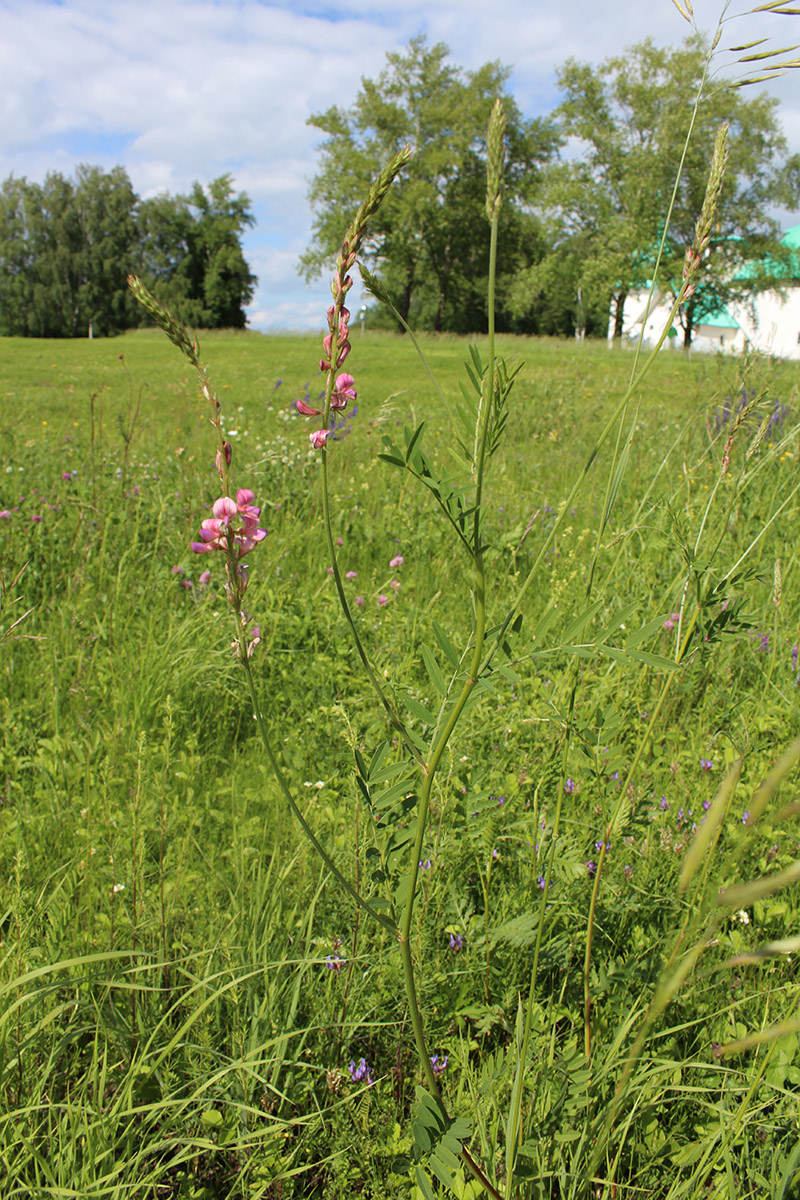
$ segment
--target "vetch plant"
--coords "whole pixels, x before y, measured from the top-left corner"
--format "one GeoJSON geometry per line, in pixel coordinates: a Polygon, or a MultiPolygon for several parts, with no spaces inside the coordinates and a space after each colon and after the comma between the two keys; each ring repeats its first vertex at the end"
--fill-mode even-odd
{"type": "MultiPolygon", "coordinates": [[[[424,421],[398,442],[385,436],[381,459],[425,487],[448,528],[463,569],[470,624],[458,641],[433,619],[429,624],[439,651],[420,649],[434,704],[377,668],[363,639],[363,597],[348,592],[357,572],[340,568],[341,537],[335,537],[328,467],[343,413],[357,398],[356,376],[342,369],[351,356],[347,295],[370,222],[411,155],[407,148],[395,155],[371,187],[342,241],[335,267],[319,367],[326,383],[319,407],[297,399],[295,409],[316,424],[307,437],[321,461],[320,482],[326,559],[356,653],[381,708],[386,735],[372,748],[353,735],[354,782],[369,819],[369,882],[349,879],[300,806],[260,705],[251,659],[259,637],[248,636],[248,557],[267,537],[253,490],[242,486],[231,496],[232,447],[222,430],[220,406],[190,334],[133,278],[130,288],[195,368],[217,435],[216,464],[221,490],[191,549],[225,556],[225,592],[233,613],[235,654],[243,666],[259,737],[283,798],[330,874],[398,948],[420,1083],[415,1088],[411,1157],[398,1156],[397,1171],[410,1171],[423,1200],[434,1197],[433,1176],[456,1197],[485,1194],[497,1200],[551,1196],[615,1196],[637,1103],[634,1087],[652,1086],[656,1068],[641,1062],[651,1033],[730,915],[796,880],[795,868],[746,884],[718,888],[711,868],[742,766],[740,757],[726,773],[713,803],[688,842],[679,877],[686,916],[672,944],[664,943],[659,979],[636,995],[615,1031],[596,1018],[595,1004],[602,991],[593,952],[609,852],[626,838],[637,775],[676,677],[724,636],[741,631],[736,589],[745,579],[744,554],[723,572],[717,565],[735,498],[731,493],[715,526],[716,506],[754,400],[730,422],[717,476],[694,537],[676,532],[685,570],[679,589],[642,628],[629,627],[635,610],[612,612],[613,570],[602,588],[597,568],[624,476],[637,421],[625,432],[629,404],[657,350],[640,366],[637,352],[628,388],[546,531],[498,618],[490,585],[493,546],[487,499],[488,471],[504,437],[516,371],[496,354],[494,321],[498,229],[503,197],[505,115],[498,100],[488,126],[486,215],[489,227],[488,332],[486,359],[471,345],[463,396],[451,412],[450,467],[442,467],[423,450],[424,421]],[[468,1055],[431,1053],[421,995],[424,966],[419,897],[441,871],[430,827],[436,792],[452,741],[477,702],[493,696],[499,682],[515,683],[521,663],[543,668],[566,660],[567,700],[558,716],[565,733],[548,786],[547,840],[535,848],[531,913],[519,913],[502,931],[509,943],[526,947],[529,974],[496,1076],[475,1087],[468,1055]],[[582,1047],[572,1043],[556,1065],[561,999],[543,992],[542,976],[558,898],[565,811],[593,785],[569,763],[583,664],[606,660],[656,674],[655,703],[630,721],[635,749],[613,795],[597,810],[603,822],[571,859],[572,874],[587,895],[586,924],[572,940],[582,942],[582,1047]],[[585,605],[564,622],[554,603],[527,639],[522,636],[523,610],[602,448],[615,437],[594,553],[585,581],[585,605]],[[539,1121],[551,1127],[563,1111],[562,1139],[539,1137],[539,1121]],[[667,631],[675,647],[669,658],[657,652],[667,631]],[[552,1145],[568,1145],[554,1168],[552,1145]],[[592,841],[597,859],[583,857],[592,841]]],[[[482,961],[485,1008],[490,1009],[492,953],[498,939],[489,919],[489,880],[507,869],[492,835],[507,814],[505,795],[480,807],[488,838],[475,855],[484,907],[482,961]]],[[[717,135],[708,185],[671,319],[696,287],[725,176],[727,129],[717,135]]],[[[744,836],[751,836],[771,797],[800,757],[795,745],[756,794],[746,813],[744,836]]],[[[347,1066],[351,1082],[376,1087],[377,1070],[363,1057],[347,1066]]],[[[402,322],[382,282],[361,265],[364,286],[402,322]]],[[[714,1136],[697,1152],[708,1174],[724,1157],[714,1136]]],[[[449,931],[449,962],[470,960],[463,934],[449,931]]],[[[354,963],[336,953],[323,960],[332,978],[354,963]]],[[[765,466],[746,455],[740,484],[765,466]]],[[[718,1057],[738,1052],[739,1044],[718,1044],[718,1057]]],[[[381,585],[405,597],[399,578],[381,585]]],[[[633,886],[634,868],[626,862],[621,876],[633,886]]],[[[396,553],[388,566],[399,573],[405,557],[396,553]]],[[[383,610],[390,597],[381,591],[374,602],[383,610]]],[[[535,804],[530,828],[540,828],[535,804]]],[[[698,1187],[707,1176],[693,1170],[698,1187]]]]}

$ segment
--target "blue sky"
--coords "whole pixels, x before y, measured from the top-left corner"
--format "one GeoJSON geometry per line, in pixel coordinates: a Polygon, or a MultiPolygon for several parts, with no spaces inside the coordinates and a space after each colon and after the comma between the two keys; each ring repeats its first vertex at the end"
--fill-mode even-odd
{"type": "MultiPolygon", "coordinates": [[[[78,163],[124,166],[140,195],[182,191],[229,171],[250,197],[257,224],[244,238],[246,256],[260,281],[249,315],[252,328],[320,328],[328,300],[325,280],[309,287],[298,278],[295,265],[310,238],[311,216],[305,193],[315,172],[319,134],[306,124],[310,113],[353,102],[362,78],[379,74],[388,51],[402,48],[417,32],[449,45],[453,63],[471,70],[495,58],[513,69],[508,86],[526,117],[548,113],[557,102],[555,71],[569,56],[595,63],[650,35],[660,44],[680,42],[691,30],[670,0],[619,0],[600,5],[594,0],[490,0],[351,0],[347,7],[283,0],[0,0],[0,179],[12,174],[40,181],[48,169],[70,174],[78,163]]],[[[721,46],[767,36],[783,47],[800,39],[800,17],[750,14],[727,26],[721,46]]],[[[800,152],[800,76],[766,85],[781,100],[781,120],[792,152],[800,152]]],[[[713,31],[722,8],[711,0],[697,0],[694,9],[699,28],[713,31]]]]}

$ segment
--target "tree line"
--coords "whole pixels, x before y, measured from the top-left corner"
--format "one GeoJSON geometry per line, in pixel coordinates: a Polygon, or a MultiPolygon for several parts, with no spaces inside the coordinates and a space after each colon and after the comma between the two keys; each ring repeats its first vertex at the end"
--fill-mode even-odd
{"type": "Polygon", "coordinates": [[[252,297],[256,281],[245,260],[241,245],[241,233],[254,223],[247,194],[235,192],[231,175],[223,175],[204,187],[196,181],[188,195],[161,194],[144,200],[137,195],[125,170],[120,165],[109,171],[82,164],[71,179],[52,171],[41,184],[10,176],[0,187],[0,336],[79,337],[111,335],[143,323],[143,311],[130,297],[126,281],[129,271],[138,274],[157,297],[192,327],[244,327],[244,307],[252,297]]]}
{"type": "Polygon", "coordinates": [[[373,224],[366,261],[377,269],[399,315],[414,328],[467,333],[486,329],[485,129],[495,96],[503,95],[507,117],[505,192],[499,235],[498,328],[519,333],[606,336],[611,310],[619,334],[626,295],[651,282],[690,122],[693,127],[656,281],[663,290],[676,291],[703,202],[716,132],[723,121],[729,122],[729,158],[715,225],[696,288],[681,312],[685,345],[701,317],[761,289],[784,286],[798,268],[787,260],[771,210],[776,205],[792,209],[800,202],[800,155],[786,160],[776,101],[763,94],[747,99],[742,89],[719,79],[707,86],[694,118],[694,99],[706,69],[707,45],[696,35],[677,48],[658,48],[650,39],[595,67],[569,59],[557,74],[562,101],[548,118],[525,119],[506,87],[510,69],[492,62],[471,73],[450,65],[448,47],[418,36],[403,51],[388,54],[386,67],[376,80],[363,79],[353,106],[313,115],[309,123],[321,131],[320,168],[309,191],[314,215],[313,237],[300,268],[310,278],[332,259],[343,230],[380,166],[404,143],[410,142],[416,153],[373,224]]]}

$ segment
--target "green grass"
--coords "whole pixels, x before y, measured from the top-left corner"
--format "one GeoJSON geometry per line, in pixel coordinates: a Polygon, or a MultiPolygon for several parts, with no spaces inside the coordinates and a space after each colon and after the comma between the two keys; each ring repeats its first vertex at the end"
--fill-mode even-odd
{"type": "MultiPolygon", "coordinates": [[[[626,1197],[797,1196],[798,1031],[720,1059],[712,1048],[798,1015],[796,974],[786,954],[725,966],[736,954],[797,933],[798,889],[770,890],[723,917],[686,985],[655,1021],[611,1129],[602,1124],[647,1004],[702,930],[688,905],[698,879],[704,921],[720,887],[790,867],[800,851],[791,775],[752,828],[742,823],[758,785],[797,732],[798,547],[796,372],[786,365],[661,354],[628,409],[620,445],[633,436],[609,526],[599,533],[615,435],[593,463],[548,549],[553,522],[628,381],[633,356],[598,345],[499,338],[500,352],[521,362],[504,444],[489,472],[489,623],[500,620],[541,549],[543,562],[524,598],[522,628],[449,750],[436,788],[415,946],[431,1050],[450,1059],[441,1082],[454,1110],[472,1114],[474,1150],[502,1177],[505,1129],[539,912],[544,918],[525,1105],[521,1197],[588,1196],[584,1167],[602,1130],[597,1177],[626,1197]],[[739,756],[744,761],[713,851],[686,891],[678,887],[694,825],[739,756]],[[583,956],[597,843],[615,821],[596,918],[591,980],[595,1048],[591,1078],[583,1060],[583,956]],[[699,636],[675,672],[676,631],[663,628],[693,571],[704,589],[699,636]],[[719,467],[732,422],[721,409],[745,390],[760,402],[733,442],[729,474],[719,467]],[[545,909],[541,890],[558,796],[565,802],[545,909]],[[584,598],[594,558],[593,609],[584,598]]],[[[179,353],[157,332],[92,343],[5,340],[0,379],[0,559],[2,575],[0,1037],[0,1158],[4,1197],[388,1197],[414,1194],[406,1168],[416,1075],[396,950],[340,893],[303,842],[259,753],[240,667],[233,661],[219,565],[188,550],[216,492],[211,429],[179,353]],[[376,1083],[352,1083],[348,1065],[365,1057],[376,1083]]],[[[354,654],[333,588],[320,520],[319,464],[291,401],[316,387],[320,339],[217,334],[200,343],[231,432],[237,485],[253,487],[270,537],[252,555],[248,601],[263,638],[254,660],[258,693],[309,820],[346,876],[369,888],[377,832],[357,798],[351,741],[368,757],[390,732],[354,654]]],[[[446,464],[454,427],[406,339],[369,333],[353,336],[359,412],[330,454],[335,526],[363,640],[382,678],[424,707],[437,698],[422,646],[446,669],[433,621],[460,651],[471,615],[463,564],[431,499],[406,475],[377,460],[384,442],[423,420],[426,452],[446,464]]],[[[422,343],[450,404],[458,402],[467,343],[426,337],[422,343]]]]}

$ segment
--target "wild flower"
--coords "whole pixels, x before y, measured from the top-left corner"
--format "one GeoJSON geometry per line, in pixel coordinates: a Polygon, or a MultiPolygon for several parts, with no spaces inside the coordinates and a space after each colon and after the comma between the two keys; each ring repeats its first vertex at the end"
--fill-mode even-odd
{"type": "Polygon", "coordinates": [[[380,594],[377,599],[378,607],[385,607],[388,603],[388,597],[384,594],[380,594]]]}
{"type": "Polygon", "coordinates": [[[438,1077],[444,1072],[448,1064],[449,1056],[445,1055],[440,1061],[438,1054],[434,1054],[430,1059],[431,1065],[435,1076],[438,1077]]]}
{"type": "Polygon", "coordinates": [[[357,573],[353,570],[346,572],[345,577],[346,579],[351,580],[355,579],[357,577],[357,573]]]}
{"type": "Polygon", "coordinates": [[[227,552],[230,545],[235,561],[239,560],[267,536],[267,530],[258,527],[259,508],[252,505],[254,494],[250,489],[238,489],[236,501],[226,496],[218,498],[212,506],[213,517],[202,521],[200,536],[202,541],[191,543],[191,549],[196,553],[203,553],[216,549],[227,552]]]}
{"type": "Polygon", "coordinates": [[[371,1068],[367,1066],[365,1059],[362,1056],[357,1066],[354,1060],[351,1061],[348,1067],[350,1078],[353,1083],[365,1082],[369,1085],[373,1084],[371,1068]]]}
{"type": "Polygon", "coordinates": [[[714,769],[714,765],[713,761],[705,758],[701,758],[700,763],[701,769],[705,771],[710,771],[714,769]]]}
{"type": "Polygon", "coordinates": [[[404,565],[404,559],[402,555],[397,555],[390,560],[389,565],[391,569],[396,569],[404,565]]]}
{"type": "Polygon", "coordinates": [[[750,815],[751,815],[749,810],[745,810],[742,816],[742,824],[748,824],[750,819],[750,815]]]}
{"type": "Polygon", "coordinates": [[[357,607],[363,607],[365,602],[363,596],[358,595],[354,598],[354,602],[357,607]]]}
{"type": "Polygon", "coordinates": [[[589,876],[594,876],[597,870],[597,864],[592,860],[587,860],[585,864],[587,872],[589,876]]]}
{"type": "Polygon", "coordinates": [[[401,587],[401,583],[397,580],[392,580],[390,584],[390,588],[395,591],[398,591],[401,587]]]}
{"type": "Polygon", "coordinates": [[[419,864],[419,868],[426,871],[431,869],[432,864],[430,858],[424,861],[424,862],[420,860],[419,864]]]}
{"type": "Polygon", "coordinates": [[[539,875],[537,881],[538,886],[540,890],[544,891],[546,886],[546,881],[544,875],[539,875]]]}
{"type": "Polygon", "coordinates": [[[453,953],[459,953],[463,947],[463,939],[461,934],[450,934],[449,943],[449,947],[453,953]]]}
{"type": "Polygon", "coordinates": [[[571,794],[575,791],[576,784],[575,781],[568,777],[564,785],[564,791],[571,794]]]}
{"type": "Polygon", "coordinates": [[[326,956],[325,961],[326,968],[336,973],[340,973],[343,965],[347,962],[336,953],[335,954],[326,956]]]}
{"type": "Polygon", "coordinates": [[[671,613],[669,617],[663,622],[663,628],[668,631],[671,631],[677,624],[680,618],[680,613],[671,613]]]}
{"type": "Polygon", "coordinates": [[[631,864],[625,864],[623,871],[624,877],[627,879],[631,878],[633,874],[633,868],[631,864]]]}

